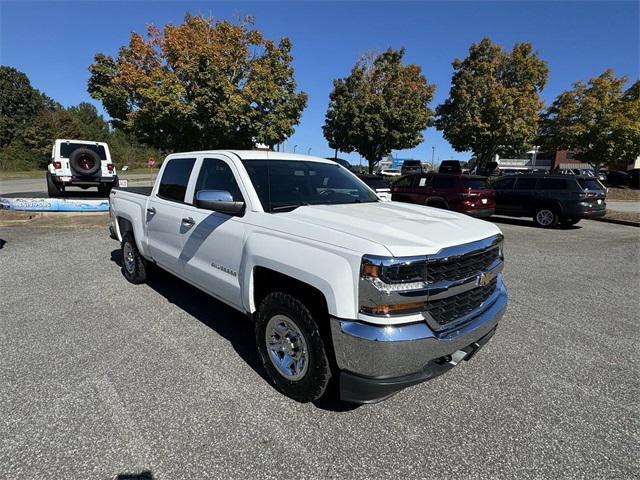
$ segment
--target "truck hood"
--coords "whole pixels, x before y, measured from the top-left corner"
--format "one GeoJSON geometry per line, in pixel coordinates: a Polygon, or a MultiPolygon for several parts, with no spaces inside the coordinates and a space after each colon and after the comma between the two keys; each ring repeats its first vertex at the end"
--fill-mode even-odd
{"type": "Polygon", "coordinates": [[[302,206],[287,214],[290,219],[347,234],[380,244],[394,256],[405,256],[433,254],[444,248],[480,240],[501,233],[494,224],[454,212],[429,207],[398,202],[375,202],[357,204],[302,206]]]}

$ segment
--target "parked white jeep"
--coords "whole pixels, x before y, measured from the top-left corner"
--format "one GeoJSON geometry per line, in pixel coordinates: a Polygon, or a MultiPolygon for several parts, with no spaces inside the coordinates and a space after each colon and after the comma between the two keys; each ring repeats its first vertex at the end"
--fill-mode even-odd
{"type": "Polygon", "coordinates": [[[47,168],[46,180],[49,197],[57,197],[63,194],[67,186],[77,186],[83,189],[96,186],[100,194],[107,196],[113,186],[118,184],[114,165],[111,159],[109,148],[107,143],[79,140],[56,139],[52,149],[51,160],[47,168]]]}

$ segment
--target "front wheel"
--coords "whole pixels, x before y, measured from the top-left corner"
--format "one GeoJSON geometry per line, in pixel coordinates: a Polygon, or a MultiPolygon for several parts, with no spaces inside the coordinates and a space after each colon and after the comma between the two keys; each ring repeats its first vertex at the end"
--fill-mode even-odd
{"type": "Polygon", "coordinates": [[[256,343],[261,360],[267,374],[273,385],[284,394],[299,402],[309,402],[320,398],[325,392],[330,382],[332,375],[326,347],[313,314],[301,301],[289,294],[282,292],[274,292],[265,297],[256,314],[256,343]]]}
{"type": "Polygon", "coordinates": [[[551,228],[556,226],[559,221],[559,215],[550,207],[542,207],[537,209],[533,218],[534,222],[538,227],[547,228],[551,228]]]}

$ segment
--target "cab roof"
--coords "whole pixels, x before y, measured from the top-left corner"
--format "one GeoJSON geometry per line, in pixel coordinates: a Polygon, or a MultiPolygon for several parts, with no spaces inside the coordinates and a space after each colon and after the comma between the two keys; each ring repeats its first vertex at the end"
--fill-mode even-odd
{"type": "Polygon", "coordinates": [[[301,161],[310,161],[331,164],[337,164],[336,162],[320,157],[290,153],[272,151],[256,150],[203,150],[205,151],[179,152],[169,155],[171,157],[175,156],[194,155],[219,154],[234,155],[241,160],[278,160],[301,161]]]}

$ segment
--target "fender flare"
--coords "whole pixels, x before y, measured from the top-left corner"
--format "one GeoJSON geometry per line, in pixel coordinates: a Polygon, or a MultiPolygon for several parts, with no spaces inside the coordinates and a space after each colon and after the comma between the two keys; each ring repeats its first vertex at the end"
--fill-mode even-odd
{"type": "Polygon", "coordinates": [[[246,242],[239,274],[242,280],[243,306],[247,312],[254,313],[257,308],[254,301],[254,274],[256,267],[263,267],[295,279],[320,291],[324,297],[329,314],[340,318],[357,318],[357,293],[355,285],[358,283],[354,279],[359,273],[360,258],[355,256],[351,259],[337,248],[323,244],[322,248],[318,248],[312,241],[297,237],[275,235],[270,233],[255,233],[246,242]],[[273,248],[274,241],[278,243],[278,249],[273,248]]]}

